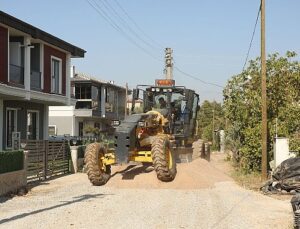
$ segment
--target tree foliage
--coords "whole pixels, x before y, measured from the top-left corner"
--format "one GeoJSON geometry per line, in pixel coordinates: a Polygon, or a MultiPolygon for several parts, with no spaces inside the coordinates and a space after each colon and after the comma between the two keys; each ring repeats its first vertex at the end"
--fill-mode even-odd
{"type": "MultiPolygon", "coordinates": [[[[260,58],[256,58],[255,60],[251,60],[248,67],[240,74],[232,77],[228,82],[223,92],[224,96],[224,108],[225,116],[229,123],[227,130],[227,143],[234,153],[235,158],[241,168],[247,172],[259,170],[261,163],[261,78],[260,73],[261,69],[260,58]]],[[[281,56],[277,53],[268,56],[267,63],[267,81],[268,137],[268,147],[269,157],[272,157],[273,141],[277,130],[277,135],[281,137],[290,137],[290,149],[299,153],[300,145],[298,136],[300,131],[300,63],[295,60],[296,53],[288,51],[285,56],[281,56]]]]}
{"type": "MultiPolygon", "coordinates": [[[[198,124],[200,138],[201,138],[207,141],[212,141],[213,139],[213,133],[217,134],[216,133],[215,131],[217,131],[221,129],[224,129],[224,121],[222,107],[221,103],[217,103],[216,101],[210,102],[206,100],[205,100],[200,107],[200,109],[198,114],[199,126],[198,124]]],[[[215,140],[216,145],[218,145],[218,138],[216,135],[215,140]]],[[[212,147],[219,148],[215,146],[214,146],[212,147]]]]}
{"type": "Polygon", "coordinates": [[[99,128],[98,127],[94,127],[89,125],[87,127],[86,125],[84,129],[85,133],[89,134],[93,134],[95,136],[99,136],[101,132],[99,128]]]}

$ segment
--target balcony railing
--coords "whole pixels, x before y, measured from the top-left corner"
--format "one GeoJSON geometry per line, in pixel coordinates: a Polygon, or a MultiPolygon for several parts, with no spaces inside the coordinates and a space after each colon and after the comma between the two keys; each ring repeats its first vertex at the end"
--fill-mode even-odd
{"type": "Polygon", "coordinates": [[[77,101],[76,104],[75,109],[92,109],[92,102],[90,101],[77,101]]]}
{"type": "Polygon", "coordinates": [[[24,85],[24,69],[23,67],[11,64],[10,65],[9,76],[9,80],[10,82],[15,84],[24,85]]]}
{"type": "Polygon", "coordinates": [[[32,90],[41,90],[41,72],[35,71],[32,70],[31,73],[31,77],[30,86],[32,90]]]}

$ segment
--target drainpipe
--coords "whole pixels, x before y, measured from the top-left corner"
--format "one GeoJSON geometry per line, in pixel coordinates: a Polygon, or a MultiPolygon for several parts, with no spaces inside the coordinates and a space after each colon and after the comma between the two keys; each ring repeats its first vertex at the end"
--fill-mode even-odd
{"type": "Polygon", "coordinates": [[[30,67],[31,68],[30,58],[31,52],[31,44],[30,37],[26,36],[28,37],[24,37],[24,85],[26,92],[26,99],[29,100],[30,100],[30,85],[31,71],[30,67]]]}
{"type": "Polygon", "coordinates": [[[66,56],[66,88],[65,92],[66,90],[67,105],[70,106],[71,93],[70,86],[71,88],[70,81],[72,71],[71,60],[71,56],[72,55],[68,54],[66,56]]]}
{"type": "MultiPolygon", "coordinates": [[[[0,99],[0,126],[3,127],[3,117],[4,119],[3,115],[4,117],[3,113],[4,115],[3,101],[4,100],[0,99]]],[[[0,151],[3,150],[3,128],[1,128],[0,133],[0,151]]]]}
{"type": "Polygon", "coordinates": [[[101,108],[101,117],[104,118],[106,117],[105,110],[105,90],[107,90],[103,84],[101,87],[101,102],[100,100],[101,108]]]}
{"type": "Polygon", "coordinates": [[[43,138],[44,140],[48,140],[49,136],[48,130],[49,122],[49,106],[45,104],[44,103],[43,122],[43,138]]]}

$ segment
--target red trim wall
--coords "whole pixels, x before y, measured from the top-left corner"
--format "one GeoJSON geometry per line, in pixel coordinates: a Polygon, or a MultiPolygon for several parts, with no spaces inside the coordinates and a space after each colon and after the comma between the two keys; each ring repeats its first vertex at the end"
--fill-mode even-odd
{"type": "Polygon", "coordinates": [[[8,29],[3,27],[0,27],[0,82],[3,83],[7,83],[8,79],[8,29]]]}
{"type": "Polygon", "coordinates": [[[51,56],[53,56],[61,59],[62,61],[62,94],[65,95],[66,95],[66,55],[65,53],[46,45],[44,45],[44,92],[46,93],[50,93],[51,91],[51,56]]]}

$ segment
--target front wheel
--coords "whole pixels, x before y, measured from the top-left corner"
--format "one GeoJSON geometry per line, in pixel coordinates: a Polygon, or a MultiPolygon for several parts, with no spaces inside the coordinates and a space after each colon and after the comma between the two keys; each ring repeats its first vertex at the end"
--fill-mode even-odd
{"type": "Polygon", "coordinates": [[[87,174],[90,181],[93,185],[98,186],[103,185],[109,180],[111,171],[110,165],[104,165],[101,158],[103,158],[103,157],[105,153],[105,149],[103,145],[99,143],[93,143],[88,145],[85,151],[85,162],[87,169],[87,174]]]}
{"type": "Polygon", "coordinates": [[[168,138],[164,136],[165,137],[157,137],[153,140],[151,150],[154,167],[155,170],[157,175],[157,178],[162,181],[167,182],[173,181],[175,177],[177,172],[174,151],[170,149],[172,148],[170,146],[170,142],[168,138]]]}

